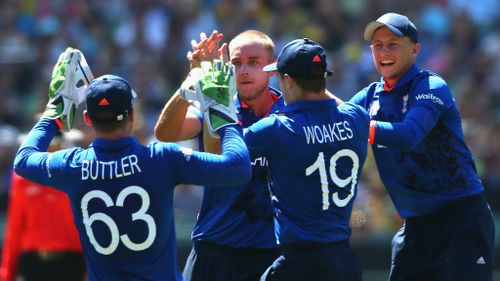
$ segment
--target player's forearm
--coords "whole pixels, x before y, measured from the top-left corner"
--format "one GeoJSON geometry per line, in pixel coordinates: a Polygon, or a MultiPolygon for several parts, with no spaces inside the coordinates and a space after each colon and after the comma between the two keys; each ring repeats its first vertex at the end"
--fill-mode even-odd
{"type": "Polygon", "coordinates": [[[416,124],[410,124],[410,122],[399,122],[395,123],[376,121],[377,122],[372,121],[370,132],[370,140],[374,140],[370,143],[377,144],[397,148],[404,150],[410,150],[416,147],[423,137],[419,134],[414,126],[416,124]]]}
{"type": "Polygon", "coordinates": [[[203,137],[204,151],[216,154],[220,154],[222,153],[221,140],[216,138],[212,137],[208,130],[209,130],[206,124],[206,122],[203,122],[204,127],[203,132],[203,137]]]}
{"type": "Polygon", "coordinates": [[[372,139],[374,134],[373,143],[397,148],[408,151],[414,149],[433,129],[436,125],[439,119],[439,112],[433,111],[423,106],[411,108],[402,122],[388,122],[376,121],[374,128],[373,121],[372,122],[370,130],[371,130],[369,139],[372,139]]]}
{"type": "Polygon", "coordinates": [[[16,155],[14,162],[14,168],[16,173],[21,176],[39,183],[42,184],[46,184],[47,172],[47,166],[45,165],[48,155],[46,152],[52,140],[58,129],[58,125],[53,120],[42,118],[32,129],[26,137],[25,140],[21,145],[16,155]]]}
{"type": "Polygon", "coordinates": [[[180,181],[186,183],[213,186],[232,186],[244,184],[250,180],[251,176],[251,168],[250,159],[246,145],[242,139],[241,130],[235,125],[229,125],[218,130],[222,140],[222,155],[211,154],[207,153],[192,152],[199,161],[190,161],[191,163],[179,172],[182,173],[180,181]]]}
{"type": "Polygon", "coordinates": [[[183,126],[186,116],[189,105],[189,103],[184,100],[180,99],[178,90],[167,103],[163,109],[161,113],[155,126],[154,133],[156,138],[161,141],[178,141],[183,140],[183,126]]]}
{"type": "Polygon", "coordinates": [[[226,169],[222,170],[219,174],[219,178],[224,179],[226,185],[240,185],[249,181],[251,177],[251,168],[249,152],[245,143],[243,140],[241,128],[235,124],[221,128],[218,132],[221,136],[222,142],[222,157],[230,159],[226,165],[226,169]]]}

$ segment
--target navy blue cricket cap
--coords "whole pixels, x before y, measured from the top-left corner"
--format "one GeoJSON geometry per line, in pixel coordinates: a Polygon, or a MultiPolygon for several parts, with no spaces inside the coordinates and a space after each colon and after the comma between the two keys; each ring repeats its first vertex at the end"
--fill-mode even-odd
{"type": "Polygon", "coordinates": [[[120,121],[126,118],[132,107],[134,101],[137,95],[126,80],[118,76],[108,74],[99,77],[93,80],[89,85],[86,91],[86,102],[88,115],[92,121],[120,121]]]}
{"type": "Polygon", "coordinates": [[[277,62],[267,65],[262,69],[265,71],[277,71],[283,74],[287,74],[294,78],[305,79],[325,78],[332,75],[332,71],[327,71],[327,64],[326,53],[322,46],[316,42],[307,38],[302,39],[297,39],[290,42],[282,48],[278,56],[277,62]]]}
{"type": "Polygon", "coordinates": [[[406,16],[395,13],[386,13],[380,17],[375,21],[370,22],[365,28],[364,33],[364,39],[367,41],[372,41],[373,35],[376,30],[381,27],[386,27],[394,34],[398,36],[406,36],[410,38],[414,43],[418,43],[418,34],[416,26],[409,20],[406,16]]]}

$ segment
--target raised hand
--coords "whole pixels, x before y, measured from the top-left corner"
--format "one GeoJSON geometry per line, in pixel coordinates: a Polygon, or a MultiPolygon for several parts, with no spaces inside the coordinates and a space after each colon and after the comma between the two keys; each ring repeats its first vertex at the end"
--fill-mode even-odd
{"type": "Polygon", "coordinates": [[[48,95],[49,101],[41,118],[46,118],[56,120],[60,129],[68,131],[73,127],[74,115],[78,106],[85,98],[85,91],[87,86],[94,78],[83,55],[80,50],[68,47],[59,57],[57,62],[53,69],[48,95]],[[81,85],[80,81],[83,81],[83,85],[81,85]]]}
{"type": "Polygon", "coordinates": [[[218,47],[223,38],[223,34],[218,32],[217,30],[214,30],[209,38],[203,31],[200,35],[200,40],[198,43],[194,38],[191,42],[192,50],[187,53],[187,58],[190,63],[190,68],[192,69],[201,65],[201,61],[212,61],[217,59],[223,61],[227,61],[227,43],[222,44],[222,46],[218,47]]]}

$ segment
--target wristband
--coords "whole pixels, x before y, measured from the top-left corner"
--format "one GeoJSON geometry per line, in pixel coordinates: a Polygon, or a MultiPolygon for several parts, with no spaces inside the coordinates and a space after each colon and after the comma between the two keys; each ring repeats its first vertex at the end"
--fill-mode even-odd
{"type": "Polygon", "coordinates": [[[376,127],[376,122],[375,120],[371,120],[370,122],[369,131],[368,143],[370,144],[374,144],[375,135],[376,127]]]}

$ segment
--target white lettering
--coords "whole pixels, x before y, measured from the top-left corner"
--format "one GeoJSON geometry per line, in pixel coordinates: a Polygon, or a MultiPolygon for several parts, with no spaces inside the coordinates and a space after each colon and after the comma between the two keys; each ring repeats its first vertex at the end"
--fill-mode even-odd
{"type": "Polygon", "coordinates": [[[84,180],[88,179],[89,175],[89,162],[88,160],[84,160],[82,163],[82,169],[81,167],[82,177],[81,175],[82,180],[84,180]]]}
{"type": "Polygon", "coordinates": [[[416,96],[416,100],[418,101],[421,100],[429,100],[440,105],[444,105],[444,103],[440,98],[436,96],[431,93],[423,93],[421,94],[416,96]]]}
{"type": "Polygon", "coordinates": [[[268,165],[268,163],[267,158],[263,157],[258,157],[260,158],[253,159],[255,160],[251,163],[253,167],[254,166],[267,167],[268,165]]]}
{"type": "Polygon", "coordinates": [[[336,141],[343,141],[351,139],[354,137],[353,131],[350,127],[350,122],[346,121],[334,123],[319,125],[308,126],[304,126],[303,129],[307,144],[324,143],[333,143],[336,141]]]}
{"type": "Polygon", "coordinates": [[[344,126],[342,122],[338,122],[337,124],[336,122],[336,126],[338,129],[338,133],[339,131],[340,138],[342,141],[346,140],[346,137],[344,135],[345,130],[343,126],[344,126]]]}
{"type": "Polygon", "coordinates": [[[330,133],[333,137],[332,142],[334,142],[334,139],[339,139],[339,137],[336,133],[336,129],[335,131],[336,127],[335,124],[328,124],[329,130],[330,128],[330,133]]]}
{"type": "Polygon", "coordinates": [[[138,165],[138,159],[136,155],[130,155],[129,157],[131,169],[131,172],[132,174],[136,172],[134,171],[142,172],[139,166],[138,165]],[[136,169],[136,170],[133,169],[134,165],[136,169]]]}
{"type": "Polygon", "coordinates": [[[91,180],[96,180],[99,178],[103,180],[108,179],[121,178],[121,177],[133,175],[133,174],[142,172],[138,162],[138,157],[135,155],[129,155],[122,158],[118,161],[105,161],[91,160],[84,160],[82,163],[81,172],[81,176],[82,180],[89,180],[89,176],[91,180]]]}
{"type": "Polygon", "coordinates": [[[330,143],[334,142],[334,141],[329,133],[330,132],[327,127],[328,126],[323,126],[323,135],[325,136],[324,138],[325,142],[329,142],[330,143]]]}
{"type": "Polygon", "coordinates": [[[131,166],[127,163],[126,164],[125,158],[122,158],[121,161],[122,175],[121,173],[119,177],[126,176],[128,176],[132,173],[129,171],[127,171],[127,168],[131,166]]]}
{"type": "Polygon", "coordinates": [[[315,142],[315,138],[314,140],[313,135],[312,128],[310,127],[303,127],[304,132],[306,137],[306,141],[308,144],[312,142],[313,143],[315,142]]]}
{"type": "Polygon", "coordinates": [[[320,143],[323,143],[324,139],[324,135],[322,134],[322,130],[318,127],[320,126],[314,126],[314,135],[316,139],[318,139],[319,144],[320,143]],[[321,138],[320,140],[319,138],[320,136],[321,138]]]}
{"type": "Polygon", "coordinates": [[[344,121],[343,125],[347,132],[347,137],[348,139],[352,139],[353,137],[353,132],[351,128],[350,129],[350,124],[346,121],[344,121]]]}
{"type": "Polygon", "coordinates": [[[97,163],[94,165],[92,165],[93,161],[89,161],[89,164],[90,176],[92,180],[96,180],[98,176],[98,167],[99,163],[97,163]],[[94,172],[96,173],[92,173],[93,168],[94,168],[94,172]]]}

